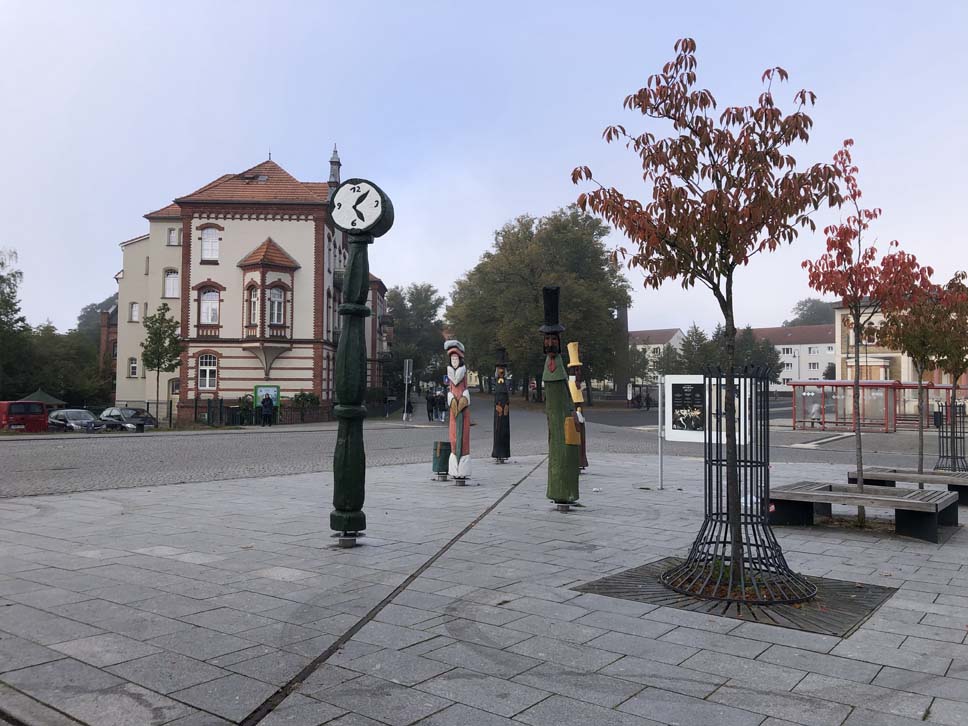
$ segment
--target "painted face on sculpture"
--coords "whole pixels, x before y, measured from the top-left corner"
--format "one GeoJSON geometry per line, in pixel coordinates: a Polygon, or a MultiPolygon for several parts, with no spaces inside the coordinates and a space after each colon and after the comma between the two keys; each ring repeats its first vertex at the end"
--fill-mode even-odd
{"type": "Polygon", "coordinates": [[[503,383],[506,377],[506,370],[502,367],[497,367],[495,371],[495,378],[499,383],[503,383]]]}
{"type": "Polygon", "coordinates": [[[450,363],[452,368],[458,368],[462,365],[462,361],[459,355],[453,352],[450,357],[450,363]]]}
{"type": "Polygon", "coordinates": [[[560,353],[560,337],[556,334],[546,334],[544,337],[544,352],[547,354],[556,354],[560,353]]]}

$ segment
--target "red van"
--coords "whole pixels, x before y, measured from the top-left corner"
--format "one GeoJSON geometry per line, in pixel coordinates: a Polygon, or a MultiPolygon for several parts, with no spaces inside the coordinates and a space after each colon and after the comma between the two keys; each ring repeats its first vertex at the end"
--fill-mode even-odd
{"type": "Polygon", "coordinates": [[[47,408],[45,403],[34,401],[0,401],[0,430],[18,431],[28,433],[47,432],[47,408]]]}

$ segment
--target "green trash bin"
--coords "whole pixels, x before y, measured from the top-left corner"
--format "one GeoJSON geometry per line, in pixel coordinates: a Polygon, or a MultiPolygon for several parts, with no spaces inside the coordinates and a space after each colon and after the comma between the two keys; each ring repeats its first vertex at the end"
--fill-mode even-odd
{"type": "Polygon", "coordinates": [[[446,481],[448,474],[449,459],[451,452],[451,446],[449,441],[438,441],[434,443],[432,466],[433,471],[439,481],[446,481]]]}

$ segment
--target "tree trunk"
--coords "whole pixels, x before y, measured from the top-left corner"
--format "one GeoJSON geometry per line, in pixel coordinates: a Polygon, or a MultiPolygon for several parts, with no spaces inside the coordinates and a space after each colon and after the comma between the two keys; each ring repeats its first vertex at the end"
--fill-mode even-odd
{"type": "MultiPolygon", "coordinates": [[[[918,426],[918,474],[923,473],[924,455],[924,425],[923,372],[915,368],[918,375],[918,400],[917,404],[918,426]]],[[[919,488],[923,488],[923,482],[919,482],[919,488]]]]}
{"type": "MultiPolygon", "coordinates": [[[[862,333],[860,321],[861,317],[860,305],[857,305],[853,311],[854,335],[854,374],[853,397],[853,412],[855,435],[855,444],[857,479],[857,491],[864,492],[864,486],[862,444],[860,411],[861,391],[860,347],[862,333]]],[[[859,526],[864,526],[866,522],[866,508],[859,505],[857,521],[859,526]]]]}
{"type": "Polygon", "coordinates": [[[726,474],[727,518],[730,535],[731,566],[738,577],[731,581],[737,583],[745,581],[742,531],[741,526],[741,500],[739,488],[737,457],[737,430],[735,393],[736,333],[732,302],[731,278],[727,278],[727,291],[723,304],[725,343],[726,378],[724,415],[726,426],[726,474]]]}
{"type": "Polygon", "coordinates": [[[951,471],[958,471],[958,463],[956,456],[959,450],[956,445],[957,439],[957,400],[958,378],[960,374],[956,372],[952,372],[952,381],[951,404],[949,411],[950,450],[949,451],[951,462],[951,471]]]}
{"type": "Polygon", "coordinates": [[[156,409],[155,418],[160,421],[160,404],[159,400],[160,392],[160,368],[156,370],[156,397],[155,401],[156,405],[156,409]]]}

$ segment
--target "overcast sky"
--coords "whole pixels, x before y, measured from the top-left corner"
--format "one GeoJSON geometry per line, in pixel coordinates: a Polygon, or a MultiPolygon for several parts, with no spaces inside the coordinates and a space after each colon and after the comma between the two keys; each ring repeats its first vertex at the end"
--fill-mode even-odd
{"type": "MultiPolygon", "coordinates": [[[[21,303],[31,325],[50,319],[62,331],[73,326],[79,308],[113,293],[122,255],[117,242],[148,231],[143,215],[225,173],[237,173],[271,157],[302,181],[326,180],[332,143],[338,143],[345,175],[371,177],[394,201],[397,225],[371,248],[371,269],[389,285],[429,281],[445,292],[491,246],[494,230],[520,214],[542,215],[573,201],[580,190],[569,181],[572,167],[588,163],[599,178],[632,194],[643,187],[637,160],[621,147],[601,141],[602,127],[615,121],[642,130],[642,117],[623,113],[622,100],[673,55],[673,41],[687,35],[698,40],[699,80],[724,106],[753,102],[763,69],[780,64],[792,78],[776,95],[788,108],[795,91],[806,86],[818,94],[812,143],[797,154],[800,162],[828,161],[844,137],[854,137],[866,202],[885,211],[874,232],[884,242],[895,238],[943,277],[968,264],[964,255],[965,168],[968,164],[965,34],[968,16],[961,2],[770,2],[419,2],[56,2],[0,0],[1,99],[0,138],[7,144],[0,184],[0,247],[15,248],[24,277],[21,303]]],[[[752,264],[742,274],[736,306],[739,324],[779,325],[798,299],[811,295],[800,262],[823,252],[819,232],[752,264]]],[[[628,273],[635,290],[630,328],[714,326],[719,310],[706,289],[683,291],[673,282],[656,291],[642,289],[640,274],[628,273]]]]}

